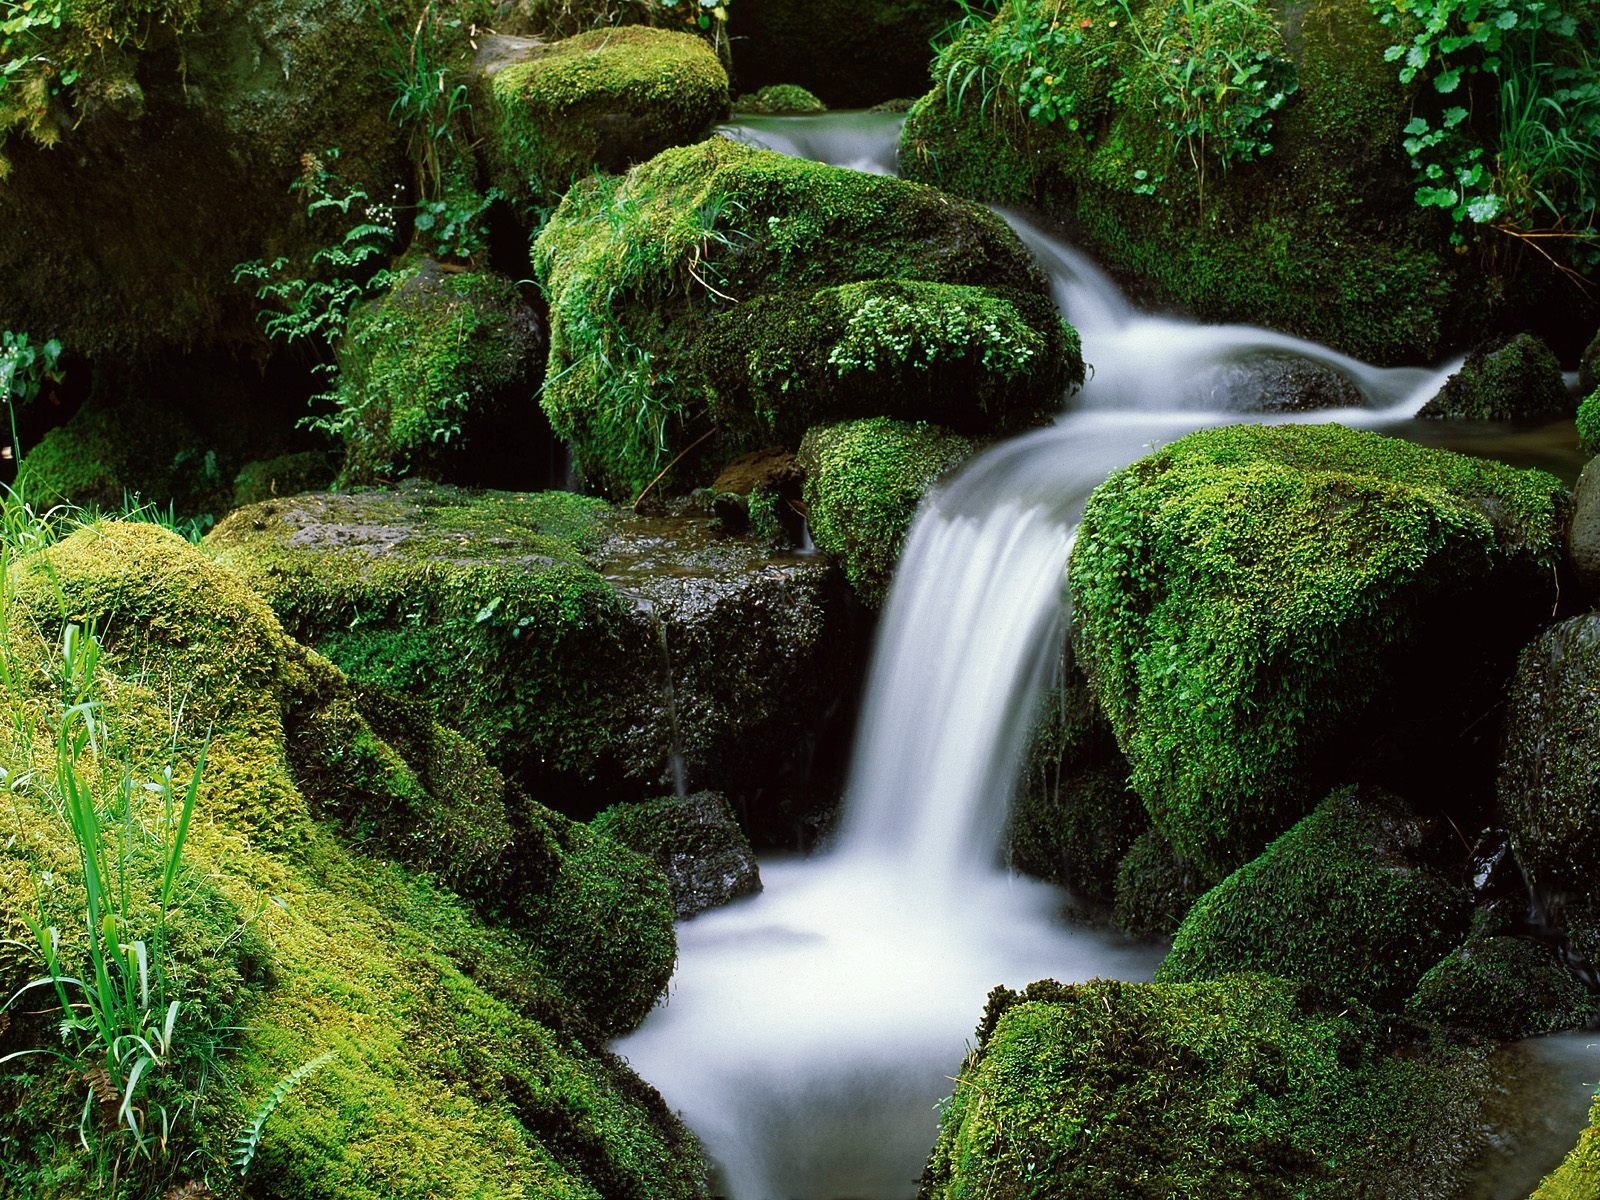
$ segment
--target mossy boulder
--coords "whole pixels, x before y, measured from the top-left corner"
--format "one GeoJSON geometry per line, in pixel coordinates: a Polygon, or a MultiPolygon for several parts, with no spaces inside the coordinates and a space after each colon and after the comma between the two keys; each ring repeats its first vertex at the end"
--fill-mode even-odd
{"type": "Polygon", "coordinates": [[[1581,357],[1578,375],[1579,393],[1587,393],[1600,387],[1600,331],[1597,331],[1594,337],[1589,343],[1581,357]]]}
{"type": "Polygon", "coordinates": [[[1566,490],[1552,477],[1333,426],[1246,426],[1196,432],[1111,476],[1090,498],[1069,569],[1078,656],[1132,766],[1132,780],[1159,830],[1201,876],[1216,880],[1249,860],[1339,781],[1355,776],[1387,782],[1402,794],[1470,802],[1492,766],[1493,749],[1476,719],[1499,693],[1517,647],[1554,606],[1567,502],[1566,490]]]}
{"type": "Polygon", "coordinates": [[[932,57],[931,41],[962,15],[957,0],[760,0],[730,7],[729,34],[734,46],[734,67],[740,86],[751,90],[773,84],[801,84],[835,107],[858,108],[923,91],[932,57]]]}
{"type": "Polygon", "coordinates": [[[1529,1200],[1586,1200],[1600,1192],[1600,1094],[1598,1094],[1590,1111],[1588,1127],[1581,1132],[1577,1143],[1558,1168],[1545,1178],[1529,1200]]]}
{"type": "MultiPolygon", "coordinates": [[[[263,1126],[250,1185],[283,1197],[394,1197],[536,1190],[541,1196],[705,1196],[703,1169],[693,1141],[656,1095],[603,1048],[604,1032],[634,1025],[665,982],[673,944],[665,883],[643,860],[532,804],[517,813],[564,844],[541,877],[525,869],[521,852],[539,842],[518,829],[498,868],[526,884],[504,923],[438,886],[443,875],[466,887],[490,869],[507,836],[499,777],[458,739],[419,717],[390,745],[372,730],[401,727],[392,715],[361,725],[365,701],[330,664],[288,639],[266,604],[234,575],[176,536],[151,525],[100,524],[16,562],[6,641],[14,724],[3,748],[7,770],[54,777],[48,723],[60,719],[62,622],[91,622],[105,647],[91,684],[104,730],[100,753],[78,755],[79,776],[118,815],[170,837],[161,797],[139,785],[173,767],[179,791],[204,750],[204,766],[159,969],[179,1006],[175,1054],[144,1085],[179,1118],[166,1156],[124,1158],[126,1194],[154,1195],[227,1172],[228,1141],[290,1072],[317,1063],[263,1126]],[[330,727],[362,744],[332,772],[304,772],[309,741],[331,750],[330,727]],[[236,1086],[199,1088],[204,1055],[215,1055],[236,1086]],[[435,830],[477,830],[435,847],[435,830]],[[136,783],[116,800],[124,776],[136,783]]],[[[0,1083],[6,1179],[24,1194],[51,1194],[64,1180],[95,1188],[96,1159],[54,1133],[84,1108],[83,1075],[43,1055],[19,1062],[0,1083]]],[[[27,937],[19,918],[42,902],[74,967],[83,953],[83,890],[72,841],[48,788],[13,797],[0,868],[4,937],[27,937]]],[[[126,891],[124,936],[153,938],[162,865],[110,822],[105,837],[126,891]]],[[[19,1048],[61,1044],[49,1012],[30,1014],[7,1032],[19,1048]]],[[[9,996],[38,963],[0,958],[0,980],[9,996]]],[[[92,1130],[94,1142],[113,1148],[116,1134],[92,1130]]]]}
{"type": "Polygon", "coordinates": [[[813,424],[871,416],[932,420],[967,435],[1015,431],[1046,420],[1083,376],[1076,335],[1055,313],[1042,275],[1014,233],[993,213],[927,188],[717,140],[665,152],[619,179],[599,176],[573,188],[534,244],[534,269],[551,302],[551,354],[542,402],[558,434],[573,441],[584,475],[614,496],[632,496],[670,467],[664,486],[683,490],[709,481],[718,465],[743,452],[777,443],[792,450],[813,424]]]}
{"type": "MultiPolygon", "coordinates": [[[[336,244],[347,228],[307,222],[304,196],[289,190],[305,169],[302,158],[339,147],[337,172],[378,202],[388,202],[407,179],[399,128],[388,120],[393,85],[384,77],[385,37],[378,10],[364,0],[186,0],[176,3],[125,2],[64,5],[61,28],[46,32],[41,61],[77,76],[70,86],[43,80],[21,129],[13,126],[12,98],[30,95],[27,74],[9,78],[0,123],[9,172],[0,199],[0,309],[8,326],[59,338],[68,349],[123,368],[133,359],[210,344],[252,342],[258,337],[251,290],[234,282],[236,264],[283,255],[303,263],[317,247],[336,244]]],[[[403,3],[385,11],[393,29],[411,34],[423,5],[403,3]]],[[[450,9],[462,22],[461,41],[474,10],[464,4],[450,9]]]]}
{"type": "Polygon", "coordinates": [[[1485,1037],[1512,1040],[1579,1026],[1596,1014],[1597,1001],[1548,946],[1518,937],[1493,936],[1469,939],[1425,972],[1405,1006],[1407,1014],[1419,1020],[1461,1027],[1485,1037]]]}
{"type": "Polygon", "coordinates": [[[1057,683],[1042,704],[1018,792],[1009,812],[1007,842],[1012,866],[1070,889],[1079,902],[1104,910],[1114,902],[1119,866],[1150,823],[1140,800],[1128,785],[1129,766],[1116,747],[1114,736],[1068,645],[1064,645],[1057,683]]]}
{"type": "Polygon", "coordinates": [[[755,854],[722,794],[703,791],[681,798],[675,796],[607,808],[589,824],[596,832],[648,858],[666,877],[672,893],[675,914],[680,920],[762,890],[755,854]]]}
{"type": "Polygon", "coordinates": [[[233,481],[232,507],[238,507],[283,496],[289,496],[308,491],[326,490],[333,482],[338,469],[335,456],[321,449],[295,452],[266,459],[251,460],[240,467],[233,481]]]}
{"type": "Polygon", "coordinates": [[[1143,0],[1114,15],[1093,0],[1072,0],[1058,9],[1012,0],[989,22],[970,20],[934,66],[935,87],[909,113],[900,146],[903,174],[973,198],[1039,207],[1067,225],[1076,241],[1155,302],[1179,305],[1204,320],[1263,323],[1383,364],[1426,360],[1481,338],[1494,320],[1568,321],[1533,287],[1514,301],[1449,245],[1448,222],[1416,205],[1414,173],[1403,147],[1407,124],[1428,101],[1422,81],[1403,87],[1385,51],[1397,38],[1364,0],[1317,0],[1288,12],[1263,3],[1177,9],[1143,0]],[[1174,61],[1188,62],[1192,76],[1179,80],[1174,61]],[[1198,121],[1211,129],[1204,141],[1193,130],[1198,121]]]}
{"type": "Polygon", "coordinates": [[[1590,614],[1559,623],[1543,632],[1523,650],[1508,694],[1505,721],[1505,747],[1496,789],[1518,863],[1536,890],[1559,907],[1563,897],[1596,893],[1594,864],[1600,852],[1600,760],[1595,753],[1600,720],[1600,615],[1590,614]]]}
{"type": "Polygon", "coordinates": [[[1176,933],[1172,950],[1155,973],[1160,982],[1191,982],[1248,970],[1317,984],[1333,996],[1350,997],[1384,1011],[1398,1011],[1425,972],[1466,933],[1474,901],[1454,834],[1445,821],[1421,819],[1393,796],[1350,787],[1335,793],[1258,856],[1198,900],[1176,933]]]}
{"type": "Polygon", "coordinates": [[[597,29],[553,42],[498,36],[485,39],[476,62],[481,106],[490,127],[485,146],[497,184],[513,197],[533,206],[551,205],[578,179],[597,169],[616,173],[667,148],[700,140],[728,107],[728,76],[706,41],[686,33],[635,25],[597,29]]]}
{"type": "Polygon", "coordinates": [[[1583,466],[1573,490],[1572,518],[1568,526],[1566,540],[1568,557],[1582,599],[1591,604],[1600,597],[1600,460],[1593,458],[1583,466]]]}
{"type": "Polygon", "coordinates": [[[1131,936],[1144,939],[1161,939],[1173,936],[1206,886],[1195,870],[1183,860],[1155,829],[1146,829],[1135,838],[1118,865],[1113,898],[1113,918],[1117,927],[1131,936]]]}
{"type": "Polygon", "coordinates": [[[808,738],[847,682],[857,643],[845,620],[843,582],[827,560],[772,556],[751,541],[719,536],[703,518],[634,518],[595,500],[564,493],[477,493],[414,484],[394,492],[306,496],[239,509],[212,531],[205,546],[259,589],[292,633],[327,656],[359,683],[424,699],[442,720],[472,738],[515,782],[581,816],[593,814],[597,798],[658,795],[674,753],[682,756],[689,779],[741,798],[764,791],[775,804],[803,761],[808,738]]]}
{"type": "Polygon", "coordinates": [[[387,294],[354,311],[338,347],[339,382],[333,397],[344,442],[343,485],[360,485],[412,475],[454,483],[488,486],[532,485],[540,482],[542,417],[535,402],[547,342],[540,321],[511,280],[488,274],[447,269],[429,259],[402,270],[387,294]]]}
{"type": "Polygon", "coordinates": [[[1556,356],[1542,340],[1526,333],[1476,347],[1459,370],[1448,378],[1440,393],[1429,401],[1418,414],[1419,418],[1499,421],[1546,420],[1571,416],[1575,407],[1567,392],[1556,356]]]}
{"type": "Polygon", "coordinates": [[[814,115],[827,111],[827,105],[805,88],[792,84],[769,84],[754,92],[738,96],[732,103],[733,110],[738,113],[762,115],[814,115]]]}
{"type": "Polygon", "coordinates": [[[1324,1003],[1316,990],[1255,974],[1191,984],[1035,983],[1021,993],[996,988],[941,1119],[939,1136],[921,1181],[924,1200],[1070,1197],[1115,1200],[1137,1195],[1196,1196],[1226,1200],[1275,1196],[1331,1199],[1364,1194],[1408,1200],[1444,1200],[1465,1180],[1482,1137],[1477,1120],[1491,1085],[1481,1052],[1434,1042],[1423,1031],[1389,1023],[1358,1003],[1324,1003]]]}
{"type": "Polygon", "coordinates": [[[805,474],[804,495],[811,532],[817,546],[837,557],[855,593],[872,609],[882,607],[908,530],[927,491],[975,451],[974,440],[926,422],[909,422],[880,417],[810,428],[801,441],[798,459],[805,474]]]}
{"type": "Polygon", "coordinates": [[[1592,457],[1600,454],[1600,388],[1596,388],[1580,402],[1576,416],[1576,424],[1580,447],[1583,453],[1592,457]]]}

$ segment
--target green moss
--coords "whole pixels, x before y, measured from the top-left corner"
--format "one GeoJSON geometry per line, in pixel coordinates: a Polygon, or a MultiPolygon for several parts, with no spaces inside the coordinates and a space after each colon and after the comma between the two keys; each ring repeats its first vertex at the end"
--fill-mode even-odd
{"type": "Polygon", "coordinates": [[[1600,331],[1597,331],[1595,336],[1588,344],[1581,357],[1579,368],[1579,390],[1583,393],[1600,386],[1600,331]]]}
{"type": "Polygon", "coordinates": [[[1590,456],[1600,455],[1600,386],[1591,393],[1580,403],[1576,416],[1576,423],[1580,446],[1583,453],[1590,456]]]}
{"type": "Polygon", "coordinates": [[[1320,0],[1281,20],[1267,5],[1215,7],[1230,26],[1211,35],[1235,61],[1262,62],[1275,82],[1298,77],[1298,92],[1269,119],[1270,154],[1222,167],[1215,154],[1232,139],[1216,136],[1193,156],[1162,122],[1163,105],[1174,92],[1127,26],[1138,21],[1148,42],[1165,36],[1173,18],[1165,6],[1137,2],[1121,19],[1091,0],[1048,11],[1035,0],[1010,0],[991,23],[971,22],[934,66],[935,87],[910,112],[902,139],[902,171],[963,195],[1005,203],[1031,202],[1069,225],[1086,248],[1160,302],[1181,305],[1203,319],[1269,324],[1374,361],[1416,361],[1474,336],[1492,299],[1450,251],[1443,225],[1414,206],[1410,167],[1399,149],[1413,104],[1382,55],[1392,38],[1364,5],[1320,0]],[[1027,115],[1043,93],[1060,110],[1053,121],[1027,115]]]}
{"type": "Polygon", "coordinates": [[[1249,427],[1212,429],[1191,435],[1112,476],[1090,499],[1070,567],[1078,654],[1133,768],[1132,780],[1160,830],[1186,859],[1214,880],[1250,859],[1361,757],[1397,781],[1414,778],[1430,745],[1441,747],[1428,767],[1435,788],[1455,770],[1465,782],[1493,749],[1460,737],[1498,688],[1518,640],[1550,611],[1567,498],[1559,480],[1335,426],[1249,427]],[[1384,759],[1373,738],[1405,728],[1406,755],[1384,759]],[[1464,602],[1475,616],[1458,622],[1464,602]]]}
{"type": "Polygon", "coordinates": [[[1584,1200],[1595,1195],[1600,1186],[1600,1094],[1596,1095],[1595,1103],[1590,1112],[1589,1125],[1580,1135],[1578,1142],[1559,1167],[1544,1179],[1529,1200],[1584,1200]]]}
{"type": "Polygon", "coordinates": [[[770,84],[753,93],[742,94],[732,102],[734,112],[763,115],[809,115],[827,112],[827,105],[806,89],[794,84],[770,84]]]}
{"type": "Polygon", "coordinates": [[[548,204],[597,167],[615,172],[673,145],[681,145],[701,138],[728,105],[728,76],[707,43],[692,35],[638,26],[599,29],[536,48],[527,59],[500,68],[488,81],[491,118],[490,151],[499,185],[509,194],[534,204],[548,204]]]}
{"type": "Polygon", "coordinates": [[[591,829],[645,856],[667,876],[677,917],[682,920],[762,888],[753,850],[722,794],[701,792],[683,798],[671,797],[607,808],[591,822],[591,829]]]}
{"type": "Polygon", "coordinates": [[[812,535],[818,547],[838,557],[856,594],[871,608],[882,607],[904,539],[927,490],[973,452],[973,442],[937,426],[877,418],[812,428],[802,441],[799,458],[806,475],[804,494],[812,535]]]}
{"type": "Polygon", "coordinates": [[[1448,826],[1415,818],[1395,797],[1351,788],[1336,792],[1250,863],[1240,868],[1195,903],[1175,936],[1172,950],[1155,973],[1160,982],[1190,982],[1246,970],[1314,983],[1336,997],[1351,997],[1386,1011],[1397,1011],[1425,972],[1466,932],[1473,900],[1464,882],[1450,877],[1442,864],[1453,848],[1448,826]]]}
{"type": "Polygon", "coordinates": [[[574,441],[585,473],[617,496],[634,493],[683,452],[670,483],[681,488],[708,481],[722,461],[781,439],[792,448],[805,428],[817,421],[879,415],[934,418],[959,429],[1016,430],[1038,422],[1059,405],[1061,391],[1082,377],[1076,342],[1050,308],[1043,279],[1015,235],[995,215],[926,188],[715,140],[662,154],[619,180],[595,178],[573,188],[534,246],[535,269],[551,301],[551,371],[541,400],[558,433],[574,441]],[[1006,355],[1023,350],[1028,360],[1021,371],[1006,355]]]}
{"type": "Polygon", "coordinates": [[[482,482],[484,459],[494,459],[502,441],[532,417],[532,398],[543,342],[533,311],[523,302],[513,281],[481,273],[448,273],[429,260],[402,272],[388,294],[354,312],[339,346],[339,385],[333,397],[339,411],[334,419],[345,440],[342,484],[365,484],[412,474],[455,482],[482,482]]]}
{"type": "MultiPolygon", "coordinates": [[[[638,858],[533,805],[517,814],[522,920],[513,931],[486,921],[414,869],[364,856],[310,817],[312,810],[402,827],[405,803],[442,812],[444,799],[466,806],[491,794],[493,781],[450,734],[378,709],[364,730],[351,714],[352,693],[337,671],[288,640],[265,604],[238,579],[178,538],[152,526],[108,524],[87,529],[17,565],[5,648],[13,670],[12,713],[0,754],[11,775],[49,765],[29,757],[51,740],[25,734],[60,708],[59,688],[49,673],[63,616],[96,622],[107,648],[99,683],[107,735],[101,756],[79,759],[91,787],[112,788],[126,768],[142,781],[174,758],[180,775],[208,740],[207,764],[185,852],[189,870],[174,913],[172,978],[182,994],[179,1040],[186,1054],[214,1029],[231,1087],[209,1087],[154,1174],[125,1169],[117,1197],[142,1200],[192,1180],[227,1178],[228,1141],[284,1075],[328,1051],[333,1058],[300,1084],[268,1120],[250,1179],[251,1190],[291,1198],[529,1195],[582,1198],[704,1197],[703,1169],[691,1139],[654,1093],[601,1047],[602,1034],[637,1020],[670,968],[672,932],[664,882],[638,858]],[[285,727],[309,715],[352,739],[345,765],[372,787],[378,809],[351,807],[348,781],[320,796],[288,771],[285,727]],[[403,750],[377,739],[373,727],[401,728],[403,750]]],[[[58,1130],[75,1127],[84,1092],[78,1075],[47,1058],[33,1058],[0,1076],[1,1179],[41,1198],[83,1193],[96,1164],[58,1130]]],[[[51,919],[60,922],[68,955],[76,953],[81,906],[68,834],[44,788],[13,793],[0,846],[0,937],[19,937],[18,914],[32,909],[39,870],[51,871],[51,919]]],[[[46,1015],[7,1034],[23,1046],[57,1041],[46,1015]]],[[[36,965],[10,956],[0,960],[6,994],[36,965]]],[[[155,876],[134,859],[129,892],[137,897],[155,876]]],[[[382,848],[415,851],[402,836],[382,848]]]]}
{"type": "Polygon", "coordinates": [[[1019,993],[997,988],[941,1120],[939,1138],[924,1174],[922,1195],[930,1200],[1153,1196],[1328,1198],[1365,1194],[1443,1198],[1462,1182],[1482,1134],[1475,1126],[1489,1083],[1480,1052],[1431,1044],[1415,1031],[1395,1027],[1358,1004],[1321,1005],[1315,992],[1274,978],[1246,975],[1180,986],[1099,981],[1067,987],[1047,980],[1019,993]]]}
{"type": "Polygon", "coordinates": [[[1118,865],[1113,899],[1115,925],[1131,936],[1146,939],[1171,938],[1205,887],[1197,873],[1182,860],[1155,829],[1147,829],[1136,837],[1118,865]]]}
{"type": "Polygon", "coordinates": [[[232,507],[238,507],[278,497],[325,489],[332,483],[337,469],[331,455],[322,451],[300,451],[265,460],[254,460],[241,467],[234,480],[232,507]]]}
{"type": "Polygon", "coordinates": [[[1487,347],[1479,347],[1469,354],[1460,371],[1450,377],[1441,391],[1418,413],[1418,417],[1500,421],[1557,419],[1571,415],[1574,407],[1567,393],[1558,362],[1548,345],[1526,332],[1487,347]]]}
{"type": "Polygon", "coordinates": [[[1596,1001],[1573,974],[1564,968],[1549,947],[1516,937],[1493,936],[1470,939],[1425,972],[1405,1007],[1408,1014],[1416,1019],[1460,1027],[1490,1038],[1513,1040],[1579,1026],[1595,1014],[1596,1001]]]}

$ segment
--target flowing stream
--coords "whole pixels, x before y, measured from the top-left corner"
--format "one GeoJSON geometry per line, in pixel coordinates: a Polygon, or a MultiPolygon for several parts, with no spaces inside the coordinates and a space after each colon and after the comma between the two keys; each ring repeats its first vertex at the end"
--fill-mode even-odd
{"type": "MultiPolygon", "coordinates": [[[[1265,386],[1288,363],[1311,364],[1352,403],[1333,411],[1272,417],[1378,427],[1411,417],[1454,367],[1379,370],[1303,340],[1245,326],[1211,326],[1138,312],[1087,258],[1018,217],[1007,215],[1049,276],[1058,305],[1079,331],[1093,376],[1055,425],[1000,445],[977,458],[926,504],[908,538],[878,633],[839,833],[830,850],[803,860],[763,862],[764,893],[678,926],[680,961],[668,1001],[615,1047],[680,1112],[717,1162],[720,1190],[736,1200],[908,1200],[936,1132],[937,1112],[992,986],[1040,980],[1148,979],[1163,951],[1062,921],[1063,894],[1048,885],[1009,874],[1000,864],[1000,836],[1029,732],[1066,627],[1062,580],[1075,525],[1089,493],[1110,471],[1197,427],[1252,418],[1265,386]]],[[[865,170],[893,173],[899,116],[832,113],[826,117],[749,119],[722,132],[776,150],[865,170]]]]}

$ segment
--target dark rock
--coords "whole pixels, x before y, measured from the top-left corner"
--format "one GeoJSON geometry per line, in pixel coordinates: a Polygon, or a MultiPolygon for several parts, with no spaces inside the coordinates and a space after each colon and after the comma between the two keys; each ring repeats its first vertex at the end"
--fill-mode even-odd
{"type": "Polygon", "coordinates": [[[1567,550],[1583,599],[1591,603],[1600,598],[1600,459],[1592,458],[1584,467],[1575,485],[1572,518],[1567,531],[1567,550]]]}
{"type": "Polygon", "coordinates": [[[734,534],[749,533],[773,546],[788,547],[800,544],[804,526],[802,495],[804,475],[793,454],[781,446],[765,448],[740,457],[725,467],[710,486],[712,510],[724,527],[734,534]]]}
{"type": "Polygon", "coordinates": [[[1439,393],[1417,414],[1418,418],[1500,421],[1541,420],[1572,416],[1576,406],[1566,389],[1556,356],[1543,341],[1527,333],[1478,346],[1468,355],[1460,371],[1450,376],[1439,393]]]}
{"type": "Polygon", "coordinates": [[[1209,406],[1232,412],[1286,413],[1366,406],[1365,397],[1354,381],[1339,368],[1296,355],[1264,353],[1231,363],[1206,378],[1201,386],[1209,406]]]}
{"type": "Polygon", "coordinates": [[[1581,356],[1579,372],[1579,394],[1587,394],[1600,387],[1600,330],[1596,334],[1581,356]]]}
{"type": "Polygon", "coordinates": [[[591,828],[650,859],[666,875],[677,919],[682,920],[762,889],[755,854],[721,793],[702,791],[681,799],[674,797],[610,807],[591,821],[591,828]]]}

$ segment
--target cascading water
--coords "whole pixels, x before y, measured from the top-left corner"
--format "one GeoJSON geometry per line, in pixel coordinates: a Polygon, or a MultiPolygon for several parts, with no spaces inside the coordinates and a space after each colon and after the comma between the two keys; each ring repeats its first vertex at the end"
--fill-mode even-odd
{"type": "MultiPolygon", "coordinates": [[[[765,893],[679,926],[680,961],[669,1001],[615,1048],[679,1110],[721,1168],[723,1190],[737,1200],[909,1197],[936,1130],[936,1111],[991,987],[1039,979],[1148,978],[1161,951],[1062,923],[1059,891],[1001,870],[997,846],[1027,737],[1066,623],[1061,589],[1074,526],[1089,493],[1111,470],[1198,426],[1242,419],[1265,363],[1298,360],[1335,374],[1359,404],[1307,418],[1373,426],[1411,415],[1443,383],[1443,370],[1379,370],[1315,345],[1257,328],[1210,326],[1140,314],[1087,259],[1018,218],[1011,219],[1052,280],[1058,304],[1079,330],[1094,375],[1059,424],[999,446],[973,462],[923,510],[907,540],[882,619],[837,843],[825,855],[763,865],[765,893]]],[[[845,117],[749,121],[732,135],[801,156],[886,172],[892,167],[898,119],[856,113],[845,117]]]]}

